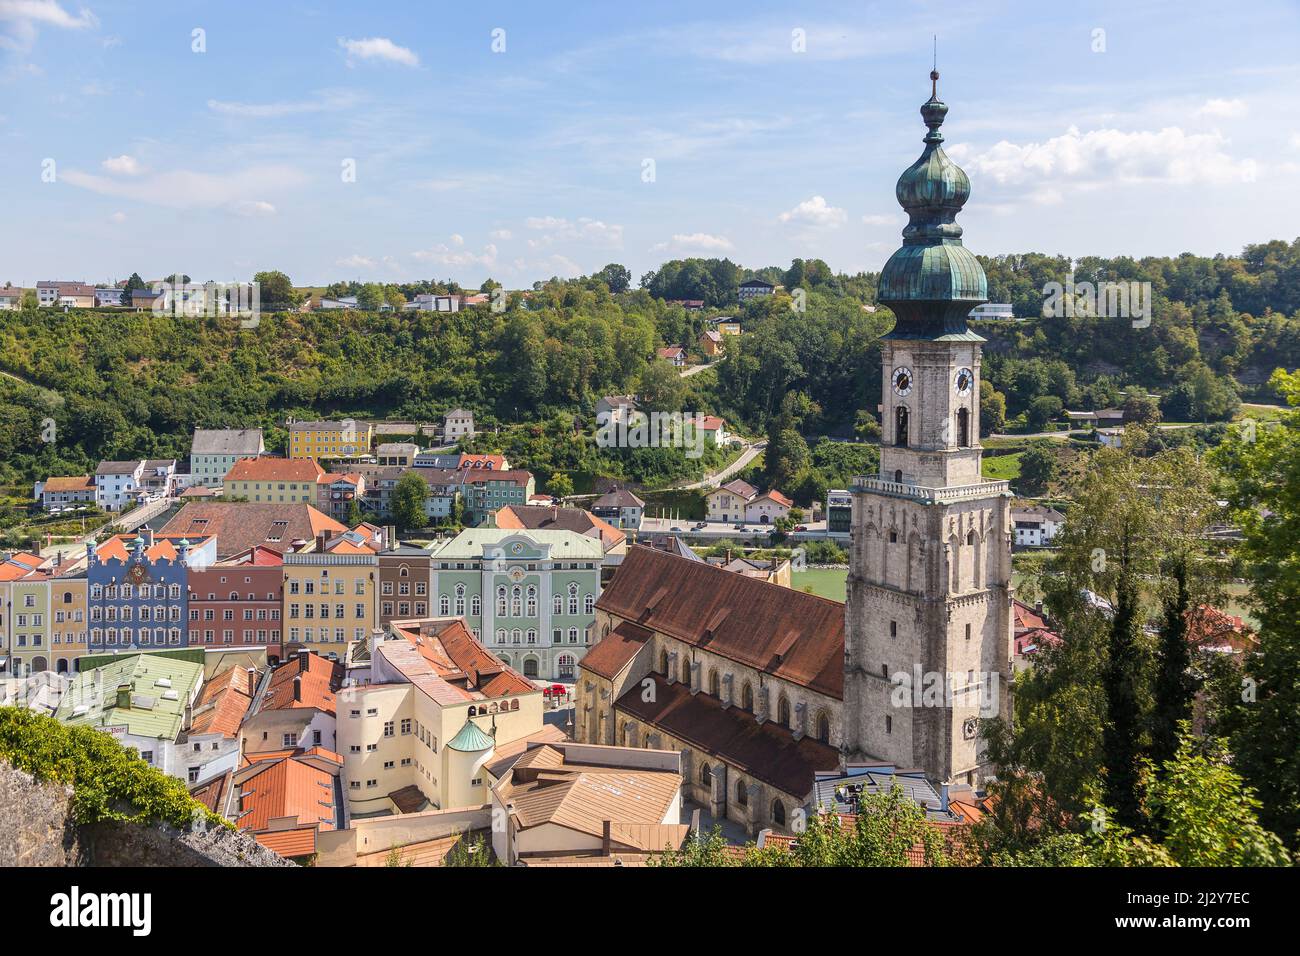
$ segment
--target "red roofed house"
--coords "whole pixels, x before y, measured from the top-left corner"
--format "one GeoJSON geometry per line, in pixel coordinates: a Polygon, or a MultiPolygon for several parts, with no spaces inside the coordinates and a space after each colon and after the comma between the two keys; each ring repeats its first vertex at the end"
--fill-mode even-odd
{"type": "Polygon", "coordinates": [[[755,834],[764,827],[789,830],[794,809],[808,805],[817,772],[838,769],[843,691],[844,605],[643,546],[634,546],[595,606],[598,641],[579,662],[574,736],[582,742],[683,751],[684,793],[717,817],[726,816],[755,834]]]}
{"type": "Polygon", "coordinates": [[[337,695],[342,685],[345,672],[343,665],[303,649],[264,678],[241,729],[243,752],[249,755],[277,750],[320,747],[336,751],[337,695]]]}
{"type": "Polygon", "coordinates": [[[489,782],[482,769],[500,747],[543,732],[542,690],[504,663],[475,638],[460,617],[392,620],[361,647],[354,646],[349,676],[358,683],[339,692],[338,750],[343,757],[348,808],[352,815],[381,812],[400,813],[479,806],[487,802],[489,782]]]}
{"type": "Polygon", "coordinates": [[[657,356],[661,359],[668,361],[675,367],[683,367],[686,363],[686,353],[684,347],[679,345],[672,345],[657,350],[657,356]]]}
{"type": "Polygon", "coordinates": [[[313,458],[294,458],[257,457],[241,459],[234,464],[223,480],[223,495],[228,498],[242,498],[254,503],[302,503],[316,505],[318,500],[318,483],[326,473],[313,458]]]}
{"type": "Polygon", "coordinates": [[[258,671],[254,667],[232,666],[206,682],[193,702],[190,725],[177,740],[177,746],[188,748],[194,756],[188,764],[188,783],[192,785],[235,769],[240,759],[240,726],[253,701],[259,679],[258,671]]]}
{"type": "Polygon", "coordinates": [[[725,348],[722,333],[715,330],[706,330],[701,336],[700,341],[701,349],[706,356],[713,357],[722,353],[725,348]]]}
{"type": "Polygon", "coordinates": [[[264,647],[270,664],[278,662],[281,655],[281,617],[283,582],[283,554],[266,546],[255,546],[227,560],[191,570],[189,577],[188,642],[191,647],[200,646],[210,649],[264,647]]]}
{"type": "Polygon", "coordinates": [[[288,859],[309,864],[318,851],[317,838],[320,832],[341,829],[344,821],[339,793],[339,773],[343,762],[339,755],[320,747],[303,750],[271,751],[246,757],[242,766],[230,773],[199,785],[191,792],[194,797],[234,823],[238,829],[249,833],[261,844],[288,859]]]}
{"type": "Polygon", "coordinates": [[[1013,599],[1013,638],[1014,660],[1018,669],[1029,663],[1028,657],[1041,647],[1059,644],[1061,639],[1048,626],[1040,604],[1033,608],[1018,600],[1013,599]]]}
{"type": "Polygon", "coordinates": [[[757,496],[745,505],[744,519],[746,523],[773,524],[777,519],[787,516],[793,505],[793,501],[778,491],[773,489],[757,496]]]}
{"type": "Polygon", "coordinates": [[[1201,605],[1187,612],[1187,640],[1198,649],[1207,652],[1235,654],[1258,651],[1259,639],[1239,616],[1231,615],[1209,605],[1201,605]]]}

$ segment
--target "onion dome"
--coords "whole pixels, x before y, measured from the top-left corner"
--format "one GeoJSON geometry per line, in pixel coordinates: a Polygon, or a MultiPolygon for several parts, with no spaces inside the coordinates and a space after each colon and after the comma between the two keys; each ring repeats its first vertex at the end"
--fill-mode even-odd
{"type": "Polygon", "coordinates": [[[475,753],[489,750],[495,745],[492,738],[475,724],[472,720],[467,718],[465,725],[460,730],[445,746],[450,749],[467,753],[475,753]]]}
{"type": "Polygon", "coordinates": [[[961,243],[962,229],[954,219],[970,196],[970,182],[965,172],[948,158],[941,145],[944,139],[940,130],[949,108],[937,96],[938,71],[931,72],[932,97],[919,109],[927,129],[923,154],[899,177],[895,196],[910,218],[903,232],[903,244],[889,259],[881,274],[877,300],[891,308],[899,321],[890,335],[901,338],[980,338],[966,328],[966,317],[973,307],[987,301],[987,278],[976,257],[961,243]]]}

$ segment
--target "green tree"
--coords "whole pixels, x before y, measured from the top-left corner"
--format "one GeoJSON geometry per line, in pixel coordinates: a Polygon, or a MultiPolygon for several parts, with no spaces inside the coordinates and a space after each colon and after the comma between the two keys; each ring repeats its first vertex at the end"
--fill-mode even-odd
{"type": "Polygon", "coordinates": [[[981,379],[980,386],[980,406],[979,411],[981,436],[986,437],[993,434],[1002,432],[1005,427],[1007,409],[1005,396],[1000,392],[996,391],[993,385],[986,379],[981,379]]]}
{"type": "Polygon", "coordinates": [[[1216,459],[1229,482],[1229,496],[1233,517],[1245,537],[1241,549],[1247,561],[1252,584],[1251,600],[1259,625],[1259,652],[1247,658],[1234,697],[1224,702],[1223,728],[1229,733],[1236,767],[1262,800],[1260,816],[1265,826],[1283,838],[1294,851],[1300,847],[1300,691],[1300,533],[1300,373],[1277,370],[1269,383],[1285,397],[1291,409],[1275,427],[1247,426],[1222,447],[1216,459]]]}
{"type": "Polygon", "coordinates": [[[574,495],[574,488],[572,480],[567,474],[557,472],[552,474],[547,483],[547,490],[552,496],[563,499],[574,495]]]}
{"type": "Polygon", "coordinates": [[[357,294],[357,302],[358,308],[368,311],[377,311],[385,301],[383,285],[377,283],[365,283],[357,294]]]}
{"type": "Polygon", "coordinates": [[[392,492],[391,505],[391,514],[399,529],[403,531],[424,527],[428,522],[425,506],[429,493],[429,486],[421,476],[413,471],[407,471],[398,480],[392,492]]]}
{"type": "Polygon", "coordinates": [[[285,310],[295,307],[301,300],[299,295],[295,290],[289,277],[281,271],[271,270],[254,273],[253,280],[259,286],[259,299],[261,306],[269,311],[285,310]]]}
{"type": "Polygon", "coordinates": [[[592,277],[605,283],[611,293],[618,294],[628,290],[631,280],[631,272],[619,263],[610,263],[592,277]]]}
{"type": "Polygon", "coordinates": [[[1055,450],[1047,441],[1031,443],[1020,456],[1020,476],[1016,483],[1019,493],[1028,497],[1035,497],[1047,494],[1051,486],[1059,477],[1059,461],[1055,450]]]}
{"type": "Polygon", "coordinates": [[[1036,398],[1031,402],[1027,412],[1027,421],[1032,431],[1041,431],[1062,413],[1063,405],[1061,399],[1054,395],[1047,395],[1036,398]]]}
{"type": "Polygon", "coordinates": [[[637,392],[641,404],[645,409],[653,411],[682,411],[688,384],[668,361],[658,360],[647,365],[642,372],[638,381],[637,392]]]}

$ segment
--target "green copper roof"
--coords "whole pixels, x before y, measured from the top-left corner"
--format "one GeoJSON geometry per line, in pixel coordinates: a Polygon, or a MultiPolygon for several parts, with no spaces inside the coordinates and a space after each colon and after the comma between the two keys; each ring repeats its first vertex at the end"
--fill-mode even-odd
{"type": "Polygon", "coordinates": [[[494,745],[493,739],[476,725],[472,720],[467,718],[465,725],[445,746],[450,749],[462,752],[472,753],[490,750],[494,745]]]}
{"type": "Polygon", "coordinates": [[[895,197],[910,216],[903,233],[903,244],[886,263],[880,278],[878,301],[890,307],[898,319],[893,337],[972,337],[965,326],[966,314],[976,305],[987,301],[987,278],[976,257],[961,244],[962,229],[954,219],[971,194],[968,176],[942,150],[943,135],[939,131],[949,108],[937,98],[937,71],[931,73],[933,95],[920,109],[927,129],[923,154],[899,177],[895,197]]]}
{"type": "MultiPolygon", "coordinates": [[[[102,728],[122,726],[133,736],[174,740],[181,731],[185,706],[191,701],[196,687],[203,681],[204,663],[151,653],[121,656],[80,672],[64,695],[54,716],[68,725],[102,728]],[[131,688],[125,695],[128,707],[119,707],[118,688],[131,688]]],[[[101,655],[95,661],[105,660],[101,655]]]]}

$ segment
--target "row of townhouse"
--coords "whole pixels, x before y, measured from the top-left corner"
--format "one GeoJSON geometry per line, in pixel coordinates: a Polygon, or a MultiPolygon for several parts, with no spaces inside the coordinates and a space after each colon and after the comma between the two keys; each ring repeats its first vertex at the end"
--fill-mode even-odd
{"type": "Polygon", "coordinates": [[[34,484],[34,497],[46,511],[59,511],[87,506],[93,506],[105,511],[118,511],[127,505],[174,496],[184,480],[174,459],[156,460],[101,461],[94,475],[72,476],[53,476],[34,484]]]}
{"type": "Polygon", "coordinates": [[[270,504],[196,501],[186,505],[159,530],[111,536],[72,561],[48,561],[34,555],[13,557],[0,566],[5,610],[0,628],[6,670],[19,676],[46,670],[74,672],[83,654],[119,654],[162,649],[195,648],[212,652],[259,649],[273,662],[304,648],[340,660],[375,627],[394,619],[433,615],[463,618],[473,634],[528,677],[570,681],[593,638],[594,607],[608,566],[616,566],[627,543],[615,528],[582,512],[589,522],[557,521],[563,510],[534,506],[506,509],[512,528],[472,528],[423,548],[398,543],[393,529],[361,523],[351,530],[304,503],[270,504]]]}

